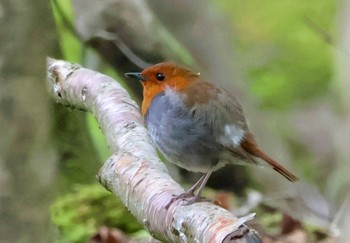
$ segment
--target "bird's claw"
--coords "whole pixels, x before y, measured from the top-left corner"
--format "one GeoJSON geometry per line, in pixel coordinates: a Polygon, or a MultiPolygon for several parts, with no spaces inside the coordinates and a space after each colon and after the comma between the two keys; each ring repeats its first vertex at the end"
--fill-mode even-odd
{"type": "Polygon", "coordinates": [[[209,202],[217,204],[217,201],[212,199],[193,194],[192,192],[185,192],[183,193],[178,195],[174,195],[174,197],[166,204],[165,209],[168,209],[172,203],[173,204],[175,201],[182,200],[187,201],[182,205],[190,205],[197,202],[209,202]]]}

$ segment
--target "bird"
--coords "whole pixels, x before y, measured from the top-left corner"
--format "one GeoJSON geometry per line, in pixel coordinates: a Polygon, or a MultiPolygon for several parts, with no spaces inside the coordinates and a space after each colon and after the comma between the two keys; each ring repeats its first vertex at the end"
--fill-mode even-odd
{"type": "Polygon", "coordinates": [[[131,72],[125,73],[125,77],[138,79],[143,85],[143,97],[141,109],[147,129],[152,141],[168,161],[191,172],[200,172],[204,175],[187,191],[175,197],[174,200],[189,197],[195,202],[201,199],[200,195],[211,174],[227,164],[259,164],[262,160],[291,182],[295,182],[299,180],[294,174],[270,157],[258,146],[257,142],[248,125],[244,110],[238,100],[226,90],[201,78],[200,73],[196,73],[185,67],[172,62],[162,62],[146,68],[140,72],[131,72]]]}

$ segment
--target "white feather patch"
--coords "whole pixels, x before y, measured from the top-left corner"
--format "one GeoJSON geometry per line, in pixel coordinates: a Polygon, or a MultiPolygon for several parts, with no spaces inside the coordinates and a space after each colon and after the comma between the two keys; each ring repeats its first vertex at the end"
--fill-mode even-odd
{"type": "Polygon", "coordinates": [[[238,146],[243,138],[244,134],[244,130],[234,124],[226,124],[224,127],[224,133],[221,137],[220,135],[220,142],[225,145],[231,145],[238,146]]]}

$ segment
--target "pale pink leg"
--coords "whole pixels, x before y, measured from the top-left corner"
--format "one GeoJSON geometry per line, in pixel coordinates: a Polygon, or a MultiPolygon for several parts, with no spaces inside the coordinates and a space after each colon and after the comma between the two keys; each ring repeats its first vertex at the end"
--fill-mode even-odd
{"type": "Polygon", "coordinates": [[[186,193],[191,193],[192,195],[200,197],[200,195],[206,184],[213,171],[213,170],[211,167],[208,172],[203,175],[186,193]]]}
{"type": "MultiPolygon", "coordinates": [[[[191,198],[193,199],[189,200],[187,204],[191,204],[195,202],[202,201],[202,200],[205,201],[205,199],[203,200],[200,196],[200,195],[206,184],[215,167],[213,166],[212,166],[207,173],[206,173],[202,176],[200,178],[189,190],[181,194],[176,196],[170,200],[170,202],[166,205],[166,209],[169,208],[169,207],[174,201],[187,198],[191,198]]],[[[211,200],[206,200],[209,201],[211,200]]]]}

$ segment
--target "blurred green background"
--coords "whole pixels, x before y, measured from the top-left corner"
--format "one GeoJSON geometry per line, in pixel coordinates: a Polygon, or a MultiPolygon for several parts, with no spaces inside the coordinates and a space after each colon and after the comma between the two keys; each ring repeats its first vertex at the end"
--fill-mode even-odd
{"type": "MultiPolygon", "coordinates": [[[[271,171],[257,168],[234,167],[215,173],[209,182],[210,187],[234,192],[238,207],[244,204],[249,191],[256,190],[262,193],[265,207],[273,208],[281,217],[269,216],[268,211],[260,208],[263,220],[259,221],[268,232],[271,225],[279,225],[283,213],[295,216],[297,210],[291,205],[285,206],[286,199],[291,199],[293,205],[309,205],[310,209],[302,206],[297,219],[305,226],[309,242],[317,242],[331,237],[330,227],[347,195],[349,182],[348,173],[350,130],[349,89],[350,85],[348,71],[349,58],[348,25],[350,18],[349,1],[312,0],[308,1],[294,0],[243,1],[235,0],[188,1],[182,0],[167,2],[158,0],[150,1],[134,1],[52,0],[45,10],[38,12],[33,7],[33,25],[28,26],[28,31],[42,21],[39,14],[45,12],[45,19],[51,19],[41,34],[46,40],[40,61],[47,55],[79,64],[110,76],[122,84],[137,102],[141,101],[141,88],[139,83],[124,80],[123,73],[129,71],[138,71],[150,64],[170,60],[186,65],[199,72],[206,79],[224,87],[237,96],[245,107],[250,124],[261,145],[271,156],[276,158],[301,177],[304,184],[296,189],[271,171]],[[314,221],[310,220],[309,214],[313,214],[314,221]]],[[[147,235],[125,210],[118,200],[97,183],[95,176],[102,164],[110,155],[107,144],[93,116],[55,104],[46,97],[42,99],[48,107],[48,129],[55,155],[51,162],[55,167],[52,179],[54,191],[45,204],[50,210],[51,229],[48,238],[61,242],[86,242],[103,226],[119,228],[134,237],[144,239],[147,235]]],[[[190,184],[195,180],[194,175],[169,165],[170,172],[175,179],[190,184]]],[[[18,223],[23,218],[11,213],[7,217],[18,217],[18,223]]],[[[8,213],[11,207],[3,206],[2,211],[8,213]]],[[[33,39],[30,35],[24,46],[33,39]]],[[[9,169],[10,176],[14,176],[13,170],[9,169]]],[[[16,191],[8,188],[10,195],[16,191]]],[[[3,168],[12,168],[10,163],[3,168]]]]}

